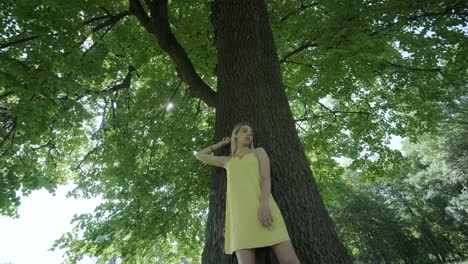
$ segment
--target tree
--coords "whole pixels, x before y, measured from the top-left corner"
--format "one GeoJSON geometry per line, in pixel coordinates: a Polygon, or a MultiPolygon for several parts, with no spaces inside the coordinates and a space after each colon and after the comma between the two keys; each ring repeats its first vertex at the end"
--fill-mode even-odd
{"type": "MultiPolygon", "coordinates": [[[[44,187],[51,190],[70,178],[79,185],[72,195],[88,197],[102,195],[106,202],[97,208],[95,214],[76,216],[77,230],[62,237],[55,246],[68,248],[71,262],[86,254],[100,256],[102,260],[120,257],[128,262],[158,258],[176,262],[184,256],[199,256],[203,240],[200,232],[206,227],[202,258],[204,263],[233,262],[235,258],[222,255],[222,236],[225,180],[223,169],[213,169],[211,179],[206,176],[206,169],[194,160],[191,152],[228,134],[234,123],[243,120],[251,122],[256,133],[256,143],[267,150],[271,160],[272,192],[284,214],[294,244],[301,260],[316,263],[348,263],[350,259],[335,233],[334,225],[323,204],[309,165],[325,164],[325,170],[334,164],[331,159],[342,155],[356,160],[352,165],[354,169],[362,169],[370,181],[389,171],[380,169],[400,160],[401,156],[384,146],[390,133],[415,138],[423,132],[432,130],[441,118],[440,107],[457,108],[453,100],[463,94],[466,36],[462,27],[466,22],[466,5],[460,1],[402,3],[390,0],[377,3],[354,1],[335,1],[315,2],[289,1],[289,7],[278,1],[245,1],[239,2],[223,1],[188,3],[181,1],[135,1],[76,1],[65,4],[55,0],[46,1],[2,1],[2,31],[0,79],[3,124],[1,149],[3,173],[1,208],[3,214],[15,215],[19,200],[15,192],[20,189],[25,193],[44,187]],[[377,162],[368,162],[367,157],[378,154],[377,162]],[[209,199],[208,220],[205,213],[209,199]]],[[[262,252],[264,262],[270,252],[262,252]]],[[[332,179],[335,174],[318,176],[332,179]]]]}
{"type": "Polygon", "coordinates": [[[319,182],[319,186],[324,186],[321,192],[331,215],[336,222],[339,236],[352,254],[355,260],[361,263],[440,263],[463,261],[466,257],[464,252],[466,232],[466,190],[465,183],[467,179],[466,166],[467,147],[466,140],[467,127],[464,121],[467,107],[467,97],[461,97],[457,101],[460,107],[457,112],[443,111],[446,118],[439,125],[437,133],[428,133],[418,137],[418,144],[407,140],[403,146],[404,159],[395,175],[389,174],[375,182],[370,182],[362,177],[362,173],[358,171],[348,170],[349,166],[344,165],[340,177],[326,183],[319,182]]]}
{"type": "Polygon", "coordinates": [[[355,260],[360,263],[397,263],[401,260],[414,263],[416,259],[414,255],[417,248],[414,242],[401,225],[396,218],[395,210],[388,208],[382,201],[380,194],[374,194],[356,183],[346,182],[349,176],[345,173],[343,179],[340,183],[334,183],[340,191],[339,195],[334,196],[334,203],[326,205],[337,224],[337,228],[340,238],[345,244],[355,260]]]}

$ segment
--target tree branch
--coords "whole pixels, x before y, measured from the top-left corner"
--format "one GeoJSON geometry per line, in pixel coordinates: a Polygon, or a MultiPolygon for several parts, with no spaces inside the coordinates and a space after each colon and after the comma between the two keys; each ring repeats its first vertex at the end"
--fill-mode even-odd
{"type": "Polygon", "coordinates": [[[39,38],[39,36],[32,36],[30,37],[17,40],[2,44],[0,44],[0,50],[16,44],[18,44],[29,41],[39,38]]]}
{"type": "Polygon", "coordinates": [[[324,130],[327,130],[335,121],[337,117],[336,113],[332,110],[323,104],[319,102],[318,102],[320,106],[321,106],[330,112],[333,116],[333,120],[326,126],[324,130]]]}
{"type": "Polygon", "coordinates": [[[94,32],[98,31],[103,28],[108,27],[112,28],[116,24],[122,19],[131,13],[129,12],[131,11],[125,11],[121,12],[116,15],[106,15],[105,18],[109,19],[105,22],[99,25],[94,27],[92,30],[94,32]]]}
{"type": "MultiPolygon", "coordinates": [[[[114,92],[122,89],[129,88],[131,84],[132,72],[136,70],[132,65],[128,67],[128,72],[126,76],[121,83],[115,85],[111,87],[107,88],[103,90],[93,90],[87,89],[84,94],[78,95],[77,94],[76,100],[78,100],[87,95],[94,94],[100,94],[108,92],[114,92]]],[[[62,99],[67,99],[67,95],[63,98],[59,98],[62,99]]]]}
{"type": "Polygon", "coordinates": [[[3,97],[7,97],[15,92],[11,91],[7,91],[9,92],[6,92],[0,95],[0,99],[5,98],[3,97]]]}
{"type": "Polygon", "coordinates": [[[423,14],[409,17],[409,20],[412,21],[418,20],[420,18],[426,17],[441,16],[450,15],[454,15],[462,17],[464,16],[468,16],[468,12],[457,12],[457,10],[453,10],[449,8],[442,12],[433,12],[431,13],[423,12],[423,14]]]}
{"type": "Polygon", "coordinates": [[[83,21],[83,25],[87,25],[98,21],[100,20],[109,18],[109,16],[107,13],[106,15],[97,17],[95,17],[84,22],[83,21]]]}
{"type": "Polygon", "coordinates": [[[102,91],[103,92],[113,91],[112,92],[125,88],[129,88],[131,84],[132,72],[136,70],[132,65],[128,67],[128,72],[126,76],[123,81],[119,84],[113,86],[102,91]]]}
{"type": "Polygon", "coordinates": [[[397,68],[401,68],[412,71],[430,72],[438,72],[442,70],[439,68],[428,69],[420,68],[415,68],[403,65],[396,64],[388,61],[386,60],[381,60],[385,63],[393,67],[397,68]]]}
{"type": "Polygon", "coordinates": [[[290,57],[302,51],[312,47],[316,47],[319,45],[311,43],[310,43],[306,43],[288,53],[279,61],[279,63],[283,63],[284,62],[290,57]]]}
{"type": "Polygon", "coordinates": [[[0,144],[0,148],[2,148],[4,144],[8,139],[11,136],[10,146],[4,150],[0,157],[3,157],[7,155],[8,153],[12,148],[13,143],[15,135],[14,131],[15,132],[17,128],[17,117],[14,117],[13,122],[12,120],[11,128],[5,136],[0,144]]]}
{"type": "Polygon", "coordinates": [[[289,12],[283,17],[279,20],[282,22],[283,22],[290,17],[296,13],[299,13],[303,11],[308,8],[316,6],[320,3],[316,2],[314,2],[310,4],[306,5],[301,2],[300,6],[296,9],[293,10],[289,12]]]}
{"type": "Polygon", "coordinates": [[[150,1],[146,1],[149,6],[151,17],[149,17],[141,4],[140,0],[129,0],[130,12],[137,17],[137,18],[148,32],[154,35],[161,49],[166,52],[176,64],[178,76],[188,85],[189,94],[193,97],[200,98],[208,105],[215,108],[217,104],[216,92],[211,89],[199,76],[196,72],[193,65],[184,49],[179,43],[173,34],[169,25],[167,9],[167,0],[150,1]]]}
{"type": "MultiPolygon", "coordinates": [[[[106,21],[92,28],[92,31],[95,32],[105,28],[104,32],[100,37],[101,40],[118,22],[127,16],[131,14],[129,10],[121,12],[116,15],[112,15],[106,8],[101,6],[100,8],[107,14],[105,15],[97,17],[96,17],[84,22],[83,25],[86,25],[94,23],[102,20],[106,20],[106,21]]],[[[86,52],[90,50],[89,48],[85,53],[86,56],[86,52]]]]}
{"type": "Polygon", "coordinates": [[[75,166],[71,167],[71,170],[75,170],[73,171],[80,169],[78,170],[82,171],[81,168],[82,163],[85,162],[86,159],[92,154],[96,151],[98,150],[98,146],[95,146],[92,150],[87,153],[75,166]]]}
{"type": "Polygon", "coordinates": [[[438,121],[441,123],[454,124],[458,124],[466,126],[468,126],[468,121],[457,119],[447,119],[449,120],[444,120],[438,121]]]}
{"type": "Polygon", "coordinates": [[[298,65],[307,67],[312,69],[316,71],[316,69],[315,65],[303,63],[302,62],[298,62],[289,60],[285,60],[284,63],[289,63],[298,65]]]}
{"type": "Polygon", "coordinates": [[[324,108],[328,111],[333,115],[333,120],[327,126],[324,130],[328,129],[328,127],[329,127],[334,123],[337,118],[337,114],[361,114],[368,115],[372,114],[370,112],[362,111],[341,111],[333,110],[329,108],[323,104],[319,102],[318,103],[319,105],[324,108]]]}
{"type": "Polygon", "coordinates": [[[167,103],[165,107],[163,107],[162,112],[162,116],[160,122],[163,122],[167,111],[167,106],[173,99],[180,87],[182,83],[182,81],[180,81],[174,88],[172,93],[170,97],[167,101],[167,103]]]}
{"type": "MultiPolygon", "coordinates": [[[[421,18],[429,17],[453,15],[458,16],[465,21],[467,21],[464,17],[468,16],[468,12],[458,11],[457,9],[463,10],[463,7],[452,6],[447,8],[443,11],[439,12],[426,12],[422,9],[423,13],[419,15],[415,15],[411,16],[408,17],[408,21],[416,21],[420,19],[421,18]]],[[[372,36],[380,33],[388,29],[396,26],[402,23],[398,22],[390,22],[382,27],[370,33],[369,36],[372,36]]]]}
{"type": "Polygon", "coordinates": [[[370,112],[362,111],[332,111],[335,113],[351,114],[361,114],[368,115],[372,114],[370,112]]]}

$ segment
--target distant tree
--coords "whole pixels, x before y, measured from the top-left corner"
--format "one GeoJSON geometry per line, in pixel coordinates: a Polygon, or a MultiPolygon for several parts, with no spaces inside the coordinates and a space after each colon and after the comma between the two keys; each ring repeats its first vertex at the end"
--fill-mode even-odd
{"type": "Polygon", "coordinates": [[[399,167],[399,174],[382,178],[377,182],[370,183],[362,177],[362,172],[349,170],[345,166],[341,180],[328,185],[324,197],[331,214],[337,224],[338,233],[355,259],[364,263],[416,263],[446,263],[450,261],[463,260],[468,257],[465,252],[468,226],[466,222],[467,204],[466,192],[468,148],[466,142],[468,126],[461,121],[466,120],[467,98],[462,96],[458,101],[460,107],[458,112],[444,111],[447,117],[439,126],[438,133],[425,134],[419,137],[418,143],[406,142],[403,147],[405,158],[399,167]]]}

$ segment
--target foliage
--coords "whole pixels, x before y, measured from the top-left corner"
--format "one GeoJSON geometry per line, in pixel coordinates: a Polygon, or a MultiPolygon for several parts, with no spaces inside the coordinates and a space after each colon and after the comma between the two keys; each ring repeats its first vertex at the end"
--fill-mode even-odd
{"type": "Polygon", "coordinates": [[[418,143],[406,142],[403,148],[406,156],[400,167],[400,174],[370,184],[362,181],[363,173],[347,170],[341,181],[334,184],[336,189],[340,190],[339,194],[328,194],[324,196],[333,196],[334,202],[327,204],[337,224],[337,231],[357,261],[364,263],[432,263],[446,263],[447,261],[462,260],[467,257],[464,251],[466,247],[468,201],[466,197],[467,170],[468,146],[466,142],[468,126],[457,121],[466,120],[467,99],[461,101],[461,112],[452,114],[449,122],[440,124],[439,135],[427,133],[421,136],[418,143]]]}
{"type": "MultiPolygon", "coordinates": [[[[129,263],[160,257],[169,262],[179,261],[184,256],[191,256],[196,263],[201,252],[210,184],[207,169],[193,158],[192,152],[209,144],[213,140],[214,110],[187,95],[185,84],[180,83],[173,63],[128,11],[127,1],[109,1],[7,0],[0,3],[0,92],[1,140],[0,214],[18,217],[19,191],[26,195],[43,187],[53,193],[57,185],[72,181],[79,185],[70,195],[77,197],[102,197],[107,201],[95,209],[94,214],[75,216],[76,228],[57,241],[54,247],[67,248],[69,260],[73,263],[84,255],[99,256],[102,262],[121,257],[129,263]]],[[[398,177],[398,165],[404,156],[386,146],[391,134],[416,140],[423,132],[432,131],[445,116],[440,109],[458,109],[455,99],[466,93],[466,8],[461,1],[326,1],[306,3],[294,0],[285,5],[283,1],[269,1],[270,18],[278,51],[285,87],[302,141],[321,191],[328,202],[333,202],[341,190],[336,187],[344,170],[336,166],[335,158],[342,156],[353,160],[348,170],[361,172],[361,181],[369,184],[381,178],[398,177]]],[[[189,55],[198,73],[207,84],[216,89],[216,51],[213,44],[214,35],[210,19],[210,2],[170,1],[169,20],[176,36],[189,55]]],[[[457,208],[464,205],[463,195],[450,201],[453,218],[467,219],[457,208]]],[[[447,161],[460,167],[462,163],[453,156],[447,161]]],[[[399,226],[395,219],[388,218],[386,223],[399,226]]],[[[391,210],[382,207],[378,211],[388,215],[391,210]]],[[[370,206],[375,203],[364,196],[370,206]]],[[[387,243],[398,243],[392,237],[387,243]]]]}

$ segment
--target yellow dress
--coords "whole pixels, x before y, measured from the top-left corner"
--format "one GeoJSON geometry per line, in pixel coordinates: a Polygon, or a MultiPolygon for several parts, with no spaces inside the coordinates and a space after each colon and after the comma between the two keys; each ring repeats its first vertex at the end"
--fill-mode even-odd
{"type": "Polygon", "coordinates": [[[269,204],[272,212],[273,221],[271,228],[264,227],[260,222],[258,218],[258,213],[260,208],[261,190],[261,182],[259,166],[259,162],[254,152],[250,152],[242,157],[232,157],[226,166],[227,176],[227,183],[225,223],[224,237],[225,241],[224,249],[226,254],[231,254],[240,249],[245,249],[270,246],[285,241],[290,240],[289,235],[282,216],[276,202],[270,192],[269,204]]]}

